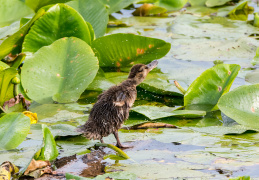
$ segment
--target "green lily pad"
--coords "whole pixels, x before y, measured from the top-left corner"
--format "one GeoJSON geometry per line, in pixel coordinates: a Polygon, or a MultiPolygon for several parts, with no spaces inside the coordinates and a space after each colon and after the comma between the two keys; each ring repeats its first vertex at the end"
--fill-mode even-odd
{"type": "Polygon", "coordinates": [[[13,89],[14,85],[11,82],[14,77],[18,74],[17,70],[13,68],[8,68],[0,72],[0,106],[3,106],[4,102],[10,100],[13,96],[13,89]]]}
{"type": "Polygon", "coordinates": [[[219,99],[223,94],[228,92],[232,84],[240,69],[240,66],[235,64],[219,64],[203,72],[190,86],[184,96],[184,104],[185,106],[194,105],[208,105],[214,107],[215,107],[219,99]]]}
{"type": "Polygon", "coordinates": [[[100,0],[101,2],[107,6],[109,14],[111,14],[121,10],[122,9],[128,6],[137,1],[138,0],[100,0]]]}
{"type": "Polygon", "coordinates": [[[52,134],[47,125],[42,125],[43,139],[44,145],[41,150],[39,155],[40,156],[35,159],[40,160],[48,160],[50,161],[55,159],[58,155],[58,151],[56,145],[56,143],[52,134]]]}
{"type": "Polygon", "coordinates": [[[112,86],[116,84],[114,83],[105,77],[105,72],[104,74],[103,70],[99,69],[99,70],[95,78],[91,84],[87,87],[87,90],[100,91],[106,90],[110,88],[112,86]]]}
{"type": "Polygon", "coordinates": [[[35,21],[41,17],[45,12],[44,10],[41,10],[37,13],[36,13],[32,19],[22,27],[15,33],[3,41],[0,46],[0,59],[4,58],[4,57],[10,53],[15,54],[20,53],[21,49],[21,46],[23,42],[24,38],[27,33],[29,29],[35,21]]]}
{"type": "Polygon", "coordinates": [[[42,7],[45,6],[52,4],[60,3],[64,3],[72,0],[25,0],[26,5],[27,5],[36,12],[42,7]]]}
{"type": "Polygon", "coordinates": [[[0,10],[0,27],[1,27],[9,25],[14,22],[25,16],[32,14],[33,12],[23,1],[19,0],[11,0],[5,1],[7,0],[1,0],[0,3],[1,3],[0,10]]]}
{"type": "Polygon", "coordinates": [[[63,38],[54,42],[54,43],[48,46],[42,48],[32,56],[28,58],[26,58],[21,75],[23,88],[28,90],[27,94],[29,97],[37,102],[42,103],[52,102],[55,101],[63,103],[76,101],[87,87],[93,80],[98,70],[98,61],[93,52],[90,46],[83,41],[74,37],[69,38],[63,38]]]}
{"type": "Polygon", "coordinates": [[[205,4],[206,4],[207,7],[210,7],[221,6],[227,3],[228,2],[233,1],[231,0],[207,0],[205,4]]]}
{"type": "Polygon", "coordinates": [[[93,27],[95,34],[97,38],[102,36],[105,34],[107,26],[109,19],[108,12],[106,9],[105,5],[98,0],[93,1],[91,0],[75,0],[67,3],[70,6],[79,12],[85,20],[86,21],[90,23],[93,27]]]}
{"type": "Polygon", "coordinates": [[[192,7],[193,6],[204,6],[206,1],[208,0],[189,0],[189,1],[192,7]]]}
{"type": "Polygon", "coordinates": [[[89,29],[87,24],[80,14],[75,10],[69,6],[64,4],[56,4],[48,9],[44,16],[34,23],[29,32],[26,36],[24,40],[23,47],[23,52],[30,53],[34,53],[40,49],[41,47],[50,45],[55,41],[61,38],[66,37],[76,37],[81,39],[85,41],[86,43],[91,44],[92,37],[89,29]]]}
{"type": "Polygon", "coordinates": [[[155,3],[158,6],[165,8],[169,11],[176,10],[178,10],[184,7],[184,5],[189,1],[187,0],[176,0],[178,1],[174,0],[160,0],[155,3]]]}
{"type": "Polygon", "coordinates": [[[241,2],[238,6],[231,10],[228,14],[229,18],[235,20],[239,20],[246,21],[248,18],[248,14],[253,12],[254,8],[249,6],[248,3],[248,1],[244,1],[246,2],[241,2]]]}
{"type": "Polygon", "coordinates": [[[119,34],[114,34],[106,36],[99,38],[92,42],[92,47],[96,52],[99,58],[101,68],[102,67],[116,67],[127,66],[139,63],[143,63],[146,64],[152,61],[152,60],[161,58],[167,54],[170,49],[171,44],[159,39],[152,38],[146,37],[130,34],[126,34],[118,33],[119,34]]]}
{"type": "Polygon", "coordinates": [[[154,106],[143,105],[141,106],[137,106],[132,108],[131,111],[133,111],[143,115],[147,117],[151,120],[164,118],[167,117],[172,117],[189,118],[196,118],[201,117],[206,115],[206,112],[204,111],[185,110],[176,110],[179,108],[173,108],[165,106],[160,107],[154,106]]]}
{"type": "Polygon", "coordinates": [[[143,4],[143,5],[135,10],[132,14],[135,16],[146,16],[153,15],[162,14],[168,11],[166,10],[168,9],[166,9],[162,7],[151,4],[143,4]]]}
{"type": "Polygon", "coordinates": [[[255,70],[251,72],[246,74],[245,79],[247,82],[254,84],[259,83],[259,70],[257,70],[259,69],[255,70]]]}
{"type": "Polygon", "coordinates": [[[257,48],[256,53],[256,54],[253,59],[251,63],[254,65],[255,65],[259,64],[259,48],[257,48]]]}
{"type": "Polygon", "coordinates": [[[20,145],[25,139],[30,129],[30,119],[22,113],[10,113],[0,118],[0,149],[3,150],[8,150],[13,149],[20,145]]]}
{"type": "Polygon", "coordinates": [[[222,96],[219,101],[218,106],[222,112],[240,124],[255,128],[259,128],[258,122],[259,116],[259,105],[258,101],[259,93],[259,84],[254,84],[256,85],[247,85],[239,87],[228,93],[222,96]]]}

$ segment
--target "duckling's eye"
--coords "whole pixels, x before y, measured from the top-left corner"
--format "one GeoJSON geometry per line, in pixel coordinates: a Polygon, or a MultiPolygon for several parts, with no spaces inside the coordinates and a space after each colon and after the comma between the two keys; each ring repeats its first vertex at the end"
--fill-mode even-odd
{"type": "Polygon", "coordinates": [[[145,68],[146,69],[148,69],[147,65],[145,68]]]}

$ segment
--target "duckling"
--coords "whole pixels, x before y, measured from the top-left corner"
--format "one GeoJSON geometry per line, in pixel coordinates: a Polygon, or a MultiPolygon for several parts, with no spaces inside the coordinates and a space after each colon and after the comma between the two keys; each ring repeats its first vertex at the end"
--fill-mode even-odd
{"type": "Polygon", "coordinates": [[[128,119],[129,115],[130,108],[132,107],[135,100],[137,96],[136,86],[143,82],[148,73],[157,66],[158,62],[156,59],[149,64],[145,65],[141,64],[134,65],[131,69],[127,80],[123,81],[121,84],[113,86],[99,95],[97,101],[93,107],[90,113],[88,121],[77,129],[80,133],[81,131],[85,137],[89,139],[99,140],[104,144],[103,138],[113,133],[115,137],[117,142],[116,146],[120,148],[124,148],[119,140],[118,131],[121,128],[124,121],[128,119]]]}

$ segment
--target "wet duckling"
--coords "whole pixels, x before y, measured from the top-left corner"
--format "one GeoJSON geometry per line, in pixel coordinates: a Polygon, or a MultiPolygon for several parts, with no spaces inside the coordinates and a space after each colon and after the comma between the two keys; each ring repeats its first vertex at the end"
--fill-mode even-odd
{"type": "Polygon", "coordinates": [[[98,96],[98,100],[93,107],[90,113],[88,121],[83,125],[78,128],[78,131],[83,133],[86,138],[91,139],[100,140],[103,144],[103,138],[113,133],[117,141],[116,147],[123,148],[122,144],[120,142],[118,135],[118,131],[121,127],[124,121],[128,119],[130,108],[132,107],[135,100],[137,96],[136,86],[143,82],[148,73],[157,66],[158,62],[156,59],[149,64],[146,65],[142,64],[137,64],[132,67],[127,80],[123,81],[120,85],[113,86],[98,96]]]}

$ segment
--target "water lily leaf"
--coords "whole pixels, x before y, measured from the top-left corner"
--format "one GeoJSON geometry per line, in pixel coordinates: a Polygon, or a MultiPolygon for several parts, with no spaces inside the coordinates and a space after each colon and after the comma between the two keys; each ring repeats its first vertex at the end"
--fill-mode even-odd
{"type": "Polygon", "coordinates": [[[258,69],[254,71],[246,74],[245,79],[247,82],[254,84],[259,83],[259,70],[258,69]]]}
{"type": "Polygon", "coordinates": [[[144,105],[140,106],[137,106],[132,108],[131,111],[133,111],[143,115],[147,117],[151,120],[164,118],[167,117],[172,117],[189,118],[196,118],[201,117],[206,115],[206,112],[204,111],[185,110],[176,110],[179,108],[173,108],[165,106],[159,107],[155,106],[144,105]]]}
{"type": "Polygon", "coordinates": [[[259,93],[259,84],[254,84],[256,85],[249,85],[241,86],[226,94],[221,97],[219,101],[218,106],[222,112],[240,124],[255,128],[259,128],[258,122],[259,116],[259,105],[258,101],[259,93]]]}
{"type": "Polygon", "coordinates": [[[231,0],[207,0],[205,4],[206,4],[207,7],[210,7],[221,6],[227,3],[228,2],[233,1],[231,0]]]}
{"type": "Polygon", "coordinates": [[[204,6],[206,1],[208,0],[189,0],[189,1],[192,7],[193,6],[204,6]]]}
{"type": "Polygon", "coordinates": [[[41,150],[39,157],[38,156],[37,160],[48,160],[50,161],[55,159],[58,155],[58,151],[56,145],[56,143],[52,134],[47,125],[42,125],[43,139],[44,137],[43,143],[44,141],[44,145],[41,150]]]}
{"type": "Polygon", "coordinates": [[[99,69],[99,70],[95,78],[91,84],[87,87],[87,90],[100,91],[106,90],[110,88],[112,86],[116,84],[114,83],[105,77],[105,72],[104,74],[103,70],[99,69]]]}
{"type": "MultiPolygon", "coordinates": [[[[121,171],[117,172],[105,173],[106,174],[96,176],[95,179],[96,180],[110,179],[119,180],[133,180],[137,179],[137,176],[135,174],[123,171],[121,171]]],[[[79,176],[74,175],[69,173],[66,173],[66,179],[83,180],[92,180],[92,178],[87,178],[79,176]]]]}
{"type": "Polygon", "coordinates": [[[40,103],[44,103],[51,102],[55,101],[63,103],[76,101],[87,87],[93,80],[98,70],[98,61],[93,52],[90,46],[83,41],[74,37],[69,38],[63,38],[54,42],[54,43],[48,46],[42,48],[32,56],[30,58],[26,58],[21,75],[23,88],[28,90],[27,95],[32,99],[40,103]]]}
{"type": "Polygon", "coordinates": [[[95,34],[97,38],[102,36],[105,34],[107,26],[109,19],[108,12],[106,9],[105,5],[98,0],[93,1],[91,0],[75,0],[67,3],[68,5],[72,7],[80,13],[85,20],[86,21],[90,23],[93,27],[95,34]]]}
{"type": "Polygon", "coordinates": [[[259,64],[259,48],[257,48],[256,53],[256,54],[253,59],[251,63],[254,65],[255,65],[259,64]]]}
{"type": "Polygon", "coordinates": [[[156,6],[152,4],[148,4],[146,3],[144,4],[140,7],[136,9],[133,13],[134,16],[146,16],[160,14],[164,13],[168,10],[162,7],[156,6]]]}
{"type": "Polygon", "coordinates": [[[250,180],[251,179],[250,176],[238,176],[240,177],[234,177],[228,179],[230,180],[250,180]]]}
{"type": "Polygon", "coordinates": [[[111,14],[115,12],[119,11],[124,8],[128,6],[137,1],[139,0],[99,0],[108,7],[108,11],[110,15],[111,14]]]}
{"type": "Polygon", "coordinates": [[[10,66],[5,63],[1,61],[0,62],[0,72],[4,70],[5,69],[10,68],[8,67],[10,66]]]}
{"type": "Polygon", "coordinates": [[[246,21],[248,18],[248,14],[253,12],[254,8],[249,6],[248,3],[248,1],[244,1],[246,2],[241,2],[238,6],[231,10],[228,14],[229,18],[235,20],[239,20],[246,21]]]}
{"type": "Polygon", "coordinates": [[[18,31],[3,41],[0,46],[0,59],[4,58],[4,57],[10,53],[11,53],[14,55],[20,53],[21,49],[21,46],[23,42],[24,38],[24,37],[27,33],[29,29],[35,21],[41,17],[45,12],[44,10],[39,10],[41,11],[37,12],[31,20],[19,29],[19,31],[18,31]]]}
{"type": "Polygon", "coordinates": [[[32,14],[33,12],[23,1],[17,0],[7,0],[9,1],[4,0],[0,0],[0,5],[1,3],[0,10],[0,27],[6,26],[9,25],[14,22],[25,16],[32,14]]]}
{"type": "Polygon", "coordinates": [[[23,52],[30,53],[34,53],[42,47],[47,46],[51,44],[55,41],[61,38],[66,37],[71,37],[71,36],[79,38],[85,41],[86,43],[91,44],[91,39],[92,39],[90,31],[85,21],[79,13],[75,10],[69,6],[64,4],[56,4],[48,9],[44,16],[37,21],[35,23],[31,28],[29,32],[26,36],[24,40],[23,47],[23,52]]]}
{"type": "Polygon", "coordinates": [[[178,10],[184,7],[184,5],[189,1],[187,0],[160,0],[156,2],[155,5],[165,8],[169,11],[176,10],[178,10]]]}
{"type": "Polygon", "coordinates": [[[170,49],[171,44],[159,39],[152,38],[135,35],[131,34],[126,34],[118,33],[99,38],[92,42],[92,47],[96,52],[99,58],[101,68],[102,67],[117,67],[126,66],[132,64],[142,63],[146,64],[152,61],[152,60],[161,58],[167,54],[170,49]]]}
{"type": "Polygon", "coordinates": [[[254,13],[254,20],[253,24],[255,27],[259,27],[259,17],[258,13],[254,13]]]}
{"type": "Polygon", "coordinates": [[[0,72],[0,106],[3,106],[4,102],[5,102],[14,97],[13,92],[13,88],[14,86],[11,81],[18,73],[16,69],[12,68],[8,68],[0,72]]]}
{"type": "Polygon", "coordinates": [[[10,113],[0,118],[0,149],[3,149],[8,150],[13,149],[20,145],[25,139],[30,129],[30,118],[21,113],[10,113]]]}
{"type": "Polygon", "coordinates": [[[232,84],[240,69],[240,66],[235,64],[219,64],[205,71],[191,84],[186,93],[184,96],[184,104],[185,106],[194,105],[208,105],[213,107],[213,109],[216,105],[220,97],[227,92],[228,92],[232,84]]]}
{"type": "Polygon", "coordinates": [[[61,3],[65,3],[69,1],[72,1],[70,0],[25,0],[26,5],[27,5],[36,12],[42,7],[45,6],[52,4],[61,3]]]}

